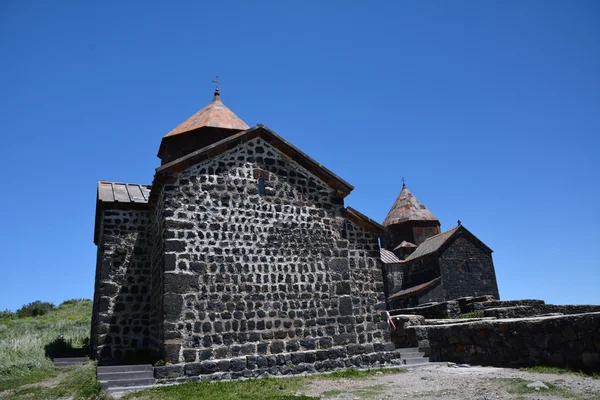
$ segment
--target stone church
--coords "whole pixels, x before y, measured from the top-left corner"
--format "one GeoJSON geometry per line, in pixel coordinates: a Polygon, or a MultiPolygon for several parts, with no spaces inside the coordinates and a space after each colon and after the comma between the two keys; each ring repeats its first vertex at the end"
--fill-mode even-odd
{"type": "Polygon", "coordinates": [[[218,89],[210,103],[163,137],[157,154],[161,161],[151,185],[99,181],[93,239],[98,248],[92,326],[92,350],[99,363],[125,363],[142,358],[185,366],[186,376],[251,369],[256,356],[285,368],[289,364],[311,364],[318,370],[347,366],[389,362],[394,356],[384,310],[471,295],[498,295],[490,249],[461,225],[440,234],[440,222],[404,187],[382,225],[343,203],[353,186],[263,125],[249,127],[222,103],[218,89]]]}

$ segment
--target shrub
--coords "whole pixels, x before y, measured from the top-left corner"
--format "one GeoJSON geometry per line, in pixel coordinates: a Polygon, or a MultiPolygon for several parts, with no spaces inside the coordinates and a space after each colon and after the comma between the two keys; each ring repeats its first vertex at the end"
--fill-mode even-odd
{"type": "Polygon", "coordinates": [[[88,302],[92,301],[90,299],[82,298],[76,298],[72,299],[69,299],[62,302],[59,306],[60,307],[67,305],[76,304],[82,302],[88,302]]]}
{"type": "Polygon", "coordinates": [[[31,317],[36,317],[47,313],[54,308],[54,304],[47,302],[42,302],[38,300],[31,303],[25,305],[18,310],[17,310],[16,314],[18,318],[31,317]]]}
{"type": "Polygon", "coordinates": [[[477,318],[483,318],[484,316],[484,311],[482,310],[478,310],[480,311],[474,311],[469,313],[461,314],[458,318],[464,319],[477,318]]]}
{"type": "Polygon", "coordinates": [[[0,321],[2,320],[6,320],[11,319],[15,317],[15,314],[11,311],[7,309],[3,311],[0,311],[0,321]]]}

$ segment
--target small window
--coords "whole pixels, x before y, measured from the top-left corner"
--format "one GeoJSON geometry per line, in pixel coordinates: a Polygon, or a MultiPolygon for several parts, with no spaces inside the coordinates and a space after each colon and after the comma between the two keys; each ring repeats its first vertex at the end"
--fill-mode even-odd
{"type": "Polygon", "coordinates": [[[466,273],[470,273],[471,271],[470,267],[469,262],[465,262],[465,271],[466,273]]]}
{"type": "Polygon", "coordinates": [[[258,180],[258,194],[262,196],[266,195],[265,194],[265,184],[264,179],[263,177],[259,177],[258,180]]]}

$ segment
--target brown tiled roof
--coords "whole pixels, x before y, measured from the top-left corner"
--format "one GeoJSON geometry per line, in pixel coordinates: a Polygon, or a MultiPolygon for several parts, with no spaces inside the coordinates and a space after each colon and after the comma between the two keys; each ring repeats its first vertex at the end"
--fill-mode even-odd
{"type": "Polygon", "coordinates": [[[215,92],[212,102],[197,112],[170,132],[163,137],[169,137],[204,127],[224,128],[226,129],[245,130],[250,127],[238,117],[228,108],[223,104],[220,98],[219,92],[215,92]]]}
{"type": "Polygon", "coordinates": [[[392,252],[384,248],[380,248],[380,257],[382,262],[386,264],[399,263],[402,261],[392,252]]]}
{"type": "Polygon", "coordinates": [[[398,292],[387,298],[391,300],[399,298],[409,295],[421,292],[427,289],[430,289],[438,285],[441,281],[441,277],[438,277],[430,281],[398,292]]]}
{"type": "Polygon", "coordinates": [[[382,225],[387,227],[387,226],[408,221],[438,221],[436,217],[420,202],[414,196],[404,185],[398,197],[386,217],[382,225]]]}
{"type": "Polygon", "coordinates": [[[436,235],[429,238],[419,245],[415,251],[409,256],[404,260],[406,262],[433,253],[439,249],[458,229],[462,225],[458,225],[458,226],[449,230],[436,235]]]}
{"type": "MultiPolygon", "coordinates": [[[[197,163],[214,157],[239,145],[258,137],[264,140],[280,150],[282,153],[319,178],[334,190],[333,196],[344,198],[355,188],[353,186],[341,178],[281,137],[271,130],[260,124],[251,128],[233,135],[189,154],[159,167],[156,171],[153,187],[161,184],[164,180],[176,175],[180,172],[197,163]]],[[[151,203],[154,196],[151,194],[151,203]]]]}

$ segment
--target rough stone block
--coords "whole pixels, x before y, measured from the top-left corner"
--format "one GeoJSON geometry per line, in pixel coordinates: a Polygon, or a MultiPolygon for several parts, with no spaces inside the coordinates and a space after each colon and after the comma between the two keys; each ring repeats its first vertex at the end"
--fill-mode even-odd
{"type": "Polygon", "coordinates": [[[179,356],[181,348],[181,344],[165,344],[164,347],[164,357],[166,362],[173,363],[175,364],[180,362],[179,356]]]}
{"type": "Polygon", "coordinates": [[[169,366],[162,366],[154,367],[154,377],[157,379],[175,379],[184,376],[184,365],[173,365],[169,366]]]}
{"type": "Polygon", "coordinates": [[[185,274],[177,273],[164,273],[164,287],[165,293],[177,293],[182,294],[198,292],[199,290],[199,280],[198,276],[194,275],[185,274]]]}
{"type": "Polygon", "coordinates": [[[342,282],[338,282],[335,284],[336,288],[336,294],[339,295],[350,295],[351,293],[350,282],[348,281],[340,281],[342,282]]]}
{"type": "Polygon", "coordinates": [[[165,319],[168,321],[178,321],[181,315],[183,300],[180,295],[166,293],[164,296],[163,305],[165,319]]]}
{"type": "Polygon", "coordinates": [[[347,295],[344,295],[339,297],[339,311],[340,315],[345,316],[352,315],[353,313],[353,307],[352,300],[351,296],[347,295]]]}

